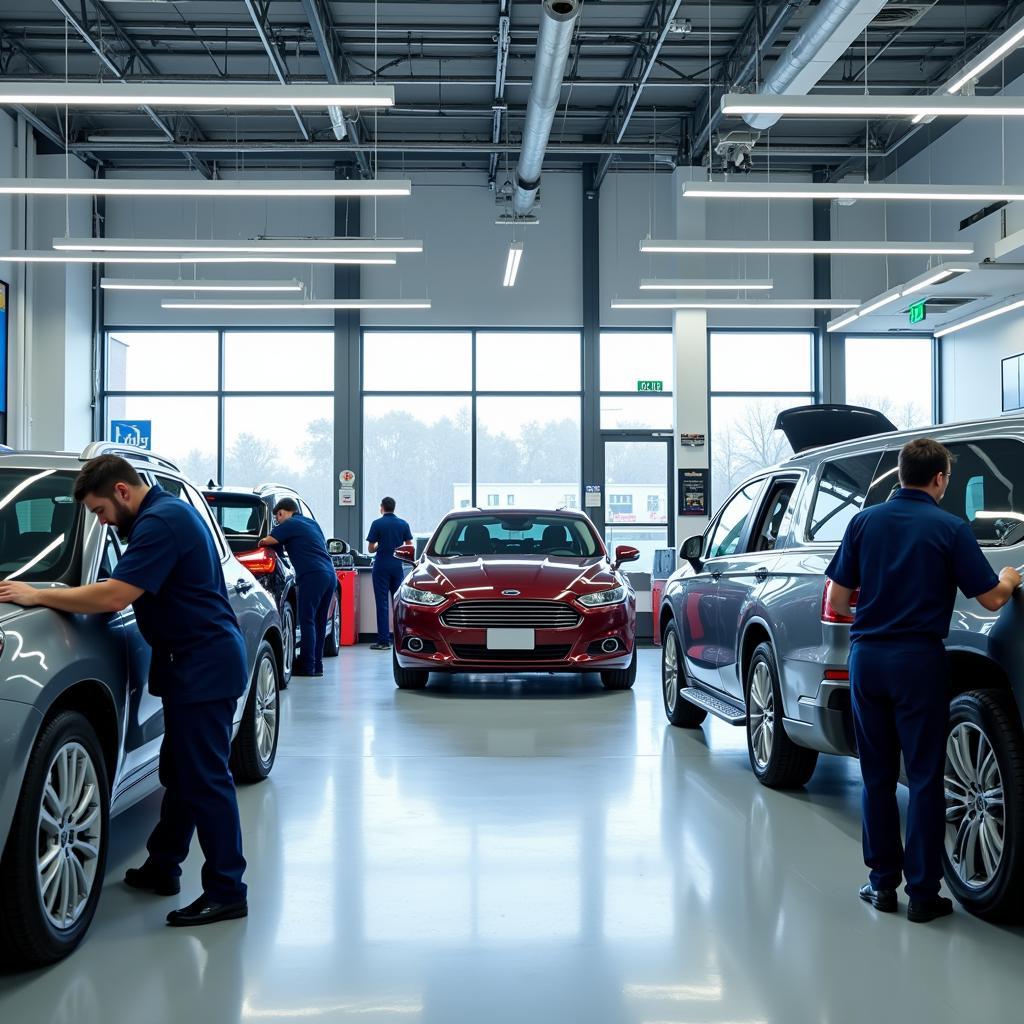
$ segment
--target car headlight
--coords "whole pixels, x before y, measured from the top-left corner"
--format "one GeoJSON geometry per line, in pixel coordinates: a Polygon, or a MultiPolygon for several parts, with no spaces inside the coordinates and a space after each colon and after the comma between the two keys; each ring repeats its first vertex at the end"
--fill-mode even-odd
{"type": "Polygon", "coordinates": [[[399,593],[399,599],[407,603],[416,605],[435,606],[443,603],[446,599],[444,595],[436,593],[419,590],[408,585],[403,584],[400,588],[399,593]]]}
{"type": "Polygon", "coordinates": [[[626,599],[627,592],[625,585],[614,588],[580,596],[578,600],[580,604],[586,607],[599,607],[623,603],[626,599]]]}

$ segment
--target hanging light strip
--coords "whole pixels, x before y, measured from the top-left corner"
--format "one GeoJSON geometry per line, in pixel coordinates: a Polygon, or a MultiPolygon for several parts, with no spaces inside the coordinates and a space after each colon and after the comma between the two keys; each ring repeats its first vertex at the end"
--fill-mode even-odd
{"type": "Polygon", "coordinates": [[[284,299],[257,300],[241,299],[168,299],[161,302],[161,307],[165,309],[194,310],[385,310],[422,310],[431,308],[431,299],[344,299],[340,300],[284,299]]]}
{"type": "Polygon", "coordinates": [[[304,289],[303,283],[295,279],[258,281],[254,280],[171,279],[118,278],[104,277],[99,281],[102,290],[111,290],[171,292],[300,292],[304,289]]]}
{"type": "Polygon", "coordinates": [[[733,240],[657,240],[645,239],[640,242],[640,253],[671,253],[678,254],[721,253],[799,255],[946,255],[968,256],[973,254],[973,246],[964,243],[871,241],[866,242],[733,240]]]}
{"type": "Polygon", "coordinates": [[[1024,99],[1008,96],[985,97],[950,95],[922,96],[884,96],[851,94],[847,95],[812,95],[726,94],[721,100],[721,111],[726,115],[770,114],[822,118],[849,118],[864,119],[894,117],[1024,117],[1024,99]]]}
{"type": "Polygon", "coordinates": [[[270,253],[303,254],[422,253],[424,243],[419,240],[355,238],[305,239],[246,239],[224,240],[184,239],[74,238],[54,238],[53,249],[61,251],[167,253],[180,252],[266,254],[270,253]]]}
{"type": "Polygon", "coordinates": [[[778,299],[685,301],[668,300],[628,299],[620,300],[616,299],[610,305],[614,309],[715,310],[744,309],[773,310],[808,310],[851,309],[858,306],[857,301],[829,300],[800,300],[778,299]]]}
{"type": "Polygon", "coordinates": [[[270,264],[393,265],[397,263],[397,257],[392,254],[368,255],[308,255],[268,254],[264,255],[238,254],[183,253],[170,255],[119,253],[65,253],[48,250],[10,250],[0,252],[0,262],[26,263],[83,264],[234,264],[270,264]]]}
{"type": "Polygon", "coordinates": [[[200,83],[49,82],[13,81],[5,79],[0,87],[0,105],[52,105],[62,107],[128,107],[137,106],[187,108],[203,107],[226,108],[314,108],[326,110],[330,106],[353,108],[364,107],[390,107],[394,105],[394,90],[393,86],[330,84],[250,84],[216,82],[200,83]]]}
{"type": "Polygon", "coordinates": [[[1024,308],[1024,299],[1019,296],[1012,296],[998,305],[983,312],[942,325],[933,332],[935,337],[940,338],[951,333],[969,328],[977,324],[1002,315],[1024,308]]]}
{"type": "Polygon", "coordinates": [[[514,287],[518,273],[523,254],[523,241],[513,241],[509,246],[505,271],[503,281],[503,287],[514,287]]]}
{"type": "Polygon", "coordinates": [[[280,180],[262,181],[254,179],[108,179],[0,178],[0,195],[105,196],[131,196],[273,198],[293,198],[374,196],[378,197],[407,196],[411,194],[411,183],[408,179],[332,180],[280,180]]]}
{"type": "Polygon", "coordinates": [[[684,182],[682,186],[682,197],[709,199],[801,199],[824,200],[887,200],[977,202],[1011,201],[1024,199],[1024,189],[1020,186],[897,184],[886,182],[862,182],[826,184],[820,183],[788,183],[684,182]]]}
{"type": "Polygon", "coordinates": [[[772,279],[669,279],[645,278],[640,281],[640,290],[691,291],[748,290],[770,290],[774,287],[772,279]]]}

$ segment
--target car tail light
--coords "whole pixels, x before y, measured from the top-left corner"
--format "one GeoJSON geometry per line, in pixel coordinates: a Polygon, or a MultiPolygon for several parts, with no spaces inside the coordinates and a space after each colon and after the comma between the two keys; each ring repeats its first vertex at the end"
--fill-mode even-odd
{"type": "Polygon", "coordinates": [[[850,678],[848,669],[843,669],[839,670],[835,669],[824,670],[823,677],[826,681],[849,681],[850,678]]]}
{"type": "MultiPolygon", "coordinates": [[[[840,615],[833,610],[830,602],[830,598],[833,584],[831,580],[826,578],[822,599],[821,618],[822,623],[837,624],[850,624],[854,621],[853,616],[840,615]]],[[[855,590],[851,596],[850,602],[851,608],[855,611],[860,590],[855,590]]]]}
{"type": "Polygon", "coordinates": [[[249,570],[254,576],[268,575],[274,572],[277,562],[277,557],[274,552],[266,548],[259,548],[252,551],[243,552],[236,555],[237,560],[249,570]]]}

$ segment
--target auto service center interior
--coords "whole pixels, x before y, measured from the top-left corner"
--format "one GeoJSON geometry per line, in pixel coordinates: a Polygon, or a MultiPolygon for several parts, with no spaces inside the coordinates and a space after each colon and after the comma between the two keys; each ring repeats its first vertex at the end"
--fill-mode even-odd
{"type": "MultiPolygon", "coordinates": [[[[0,533],[0,579],[70,587],[106,579],[125,547],[70,498],[75,472],[92,456],[115,453],[193,506],[220,550],[232,607],[259,601],[265,630],[236,719],[234,771],[247,865],[248,917],[185,932],[163,926],[177,902],[126,888],[160,810],[161,710],[145,688],[149,653],[129,611],[102,619],[0,605],[0,888],[0,938],[0,1021],[89,1024],[316,1020],[365,1024],[811,1022],[1011,1020],[1024,995],[1024,665],[1019,594],[996,613],[960,596],[951,622],[943,886],[954,913],[923,928],[856,899],[862,882],[861,789],[847,662],[851,621],[830,606],[824,572],[854,514],[893,497],[900,446],[915,437],[936,436],[955,456],[942,508],[966,522],[994,571],[1024,561],[1024,4],[943,0],[340,2],[336,0],[0,0],[0,533]],[[260,547],[282,497],[322,529],[338,581],[325,632],[323,674],[303,674],[297,578],[286,552],[260,547]],[[380,626],[370,542],[386,496],[411,534],[380,626]],[[63,749],[46,729],[61,715],[80,731],[63,749]]],[[[182,893],[200,893],[203,854],[196,842],[182,868],[182,893]]]]}

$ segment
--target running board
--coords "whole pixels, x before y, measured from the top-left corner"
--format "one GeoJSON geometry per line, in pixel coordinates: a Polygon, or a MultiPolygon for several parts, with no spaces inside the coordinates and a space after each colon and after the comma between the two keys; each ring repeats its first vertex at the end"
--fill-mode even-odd
{"type": "Polygon", "coordinates": [[[746,711],[742,707],[712,695],[691,685],[680,689],[679,696],[688,702],[733,725],[744,725],[747,720],[746,711]]]}

